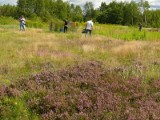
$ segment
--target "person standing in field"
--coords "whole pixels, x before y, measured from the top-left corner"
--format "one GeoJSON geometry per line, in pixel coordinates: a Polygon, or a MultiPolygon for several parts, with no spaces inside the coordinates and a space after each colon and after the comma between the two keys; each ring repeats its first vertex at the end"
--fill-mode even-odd
{"type": "Polygon", "coordinates": [[[86,37],[88,33],[89,35],[90,33],[90,37],[91,36],[93,28],[93,24],[92,17],[88,22],[87,20],[86,26],[85,30],[86,28],[86,37]]]}
{"type": "Polygon", "coordinates": [[[139,31],[142,31],[142,23],[139,23],[139,31]]]}
{"type": "Polygon", "coordinates": [[[20,31],[25,31],[26,30],[25,25],[25,19],[23,15],[19,18],[20,26],[20,31]]]}
{"type": "Polygon", "coordinates": [[[68,19],[64,20],[64,32],[65,34],[68,30],[68,20],[66,20],[68,19]]]}

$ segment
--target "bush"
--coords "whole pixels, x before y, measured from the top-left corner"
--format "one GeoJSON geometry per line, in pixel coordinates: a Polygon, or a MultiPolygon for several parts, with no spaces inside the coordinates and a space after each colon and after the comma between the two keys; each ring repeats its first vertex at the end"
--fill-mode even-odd
{"type": "Polygon", "coordinates": [[[50,29],[49,27],[50,31],[60,32],[60,29],[64,28],[63,27],[63,21],[56,19],[51,19],[49,23],[49,25],[50,29]]]}
{"type": "Polygon", "coordinates": [[[7,25],[16,24],[20,21],[13,19],[15,18],[10,17],[6,17],[2,16],[0,18],[0,24],[3,25],[7,25]]]}

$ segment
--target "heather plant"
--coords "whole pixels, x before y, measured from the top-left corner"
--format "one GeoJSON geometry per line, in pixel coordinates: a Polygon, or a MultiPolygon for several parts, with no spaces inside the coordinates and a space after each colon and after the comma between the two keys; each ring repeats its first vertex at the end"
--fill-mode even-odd
{"type": "MultiPolygon", "coordinates": [[[[69,66],[65,69],[60,70],[55,72],[47,71],[34,75],[29,78],[25,78],[19,81],[17,81],[16,85],[12,85],[8,87],[1,87],[1,97],[2,103],[6,101],[5,99],[11,97],[10,101],[14,101],[11,99],[16,99],[20,97],[25,99],[27,106],[28,110],[33,112],[36,116],[37,113],[41,118],[45,120],[56,119],[77,119],[75,120],[84,119],[111,119],[115,120],[124,119],[135,119],[139,120],[144,119],[160,119],[159,94],[159,80],[151,81],[147,83],[143,83],[143,78],[136,77],[130,73],[130,77],[124,79],[122,75],[124,71],[131,68],[120,68],[110,69],[106,67],[103,63],[95,61],[89,61],[75,66],[69,66]],[[20,92],[17,96],[17,94],[14,95],[10,93],[8,89],[13,89],[13,88],[20,92]]],[[[6,108],[12,105],[9,104],[1,104],[1,108],[6,108]]],[[[5,109],[1,109],[1,115],[5,117],[5,109]]]]}

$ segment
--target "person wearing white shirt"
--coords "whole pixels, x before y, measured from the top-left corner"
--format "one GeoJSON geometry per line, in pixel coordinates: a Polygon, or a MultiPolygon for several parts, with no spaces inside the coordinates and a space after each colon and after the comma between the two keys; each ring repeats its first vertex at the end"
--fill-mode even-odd
{"type": "Polygon", "coordinates": [[[91,18],[88,22],[87,20],[86,27],[86,37],[89,32],[90,35],[91,36],[93,28],[93,22],[91,18]]]}
{"type": "Polygon", "coordinates": [[[20,24],[20,31],[25,31],[26,27],[25,29],[25,17],[24,19],[23,15],[19,18],[20,24]]]}

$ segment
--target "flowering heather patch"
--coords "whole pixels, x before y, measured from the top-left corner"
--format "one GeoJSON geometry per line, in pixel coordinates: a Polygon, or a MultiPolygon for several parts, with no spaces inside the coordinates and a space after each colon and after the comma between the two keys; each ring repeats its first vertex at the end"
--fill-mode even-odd
{"type": "MultiPolygon", "coordinates": [[[[64,120],[92,120],[96,119],[113,120],[159,120],[160,118],[160,92],[159,94],[160,86],[160,80],[154,80],[147,83],[143,83],[144,79],[133,76],[131,76],[126,79],[121,75],[130,68],[124,67],[118,67],[113,69],[109,69],[101,63],[96,61],[89,61],[82,64],[72,67],[68,67],[65,69],[57,71],[58,72],[45,71],[38,74],[34,75],[27,79],[24,79],[9,87],[1,87],[0,92],[0,97],[2,98],[6,96],[11,97],[18,97],[20,96],[25,98],[28,109],[37,114],[41,116],[42,119],[47,120],[57,119],[64,120]],[[17,96],[16,92],[12,91],[13,89],[17,91],[21,91],[17,96]],[[11,91],[13,92],[11,95],[11,91]]],[[[4,105],[0,103],[0,115],[3,115],[3,110],[4,105]]],[[[136,64],[135,67],[139,70],[143,69],[142,64],[136,64]]]]}

